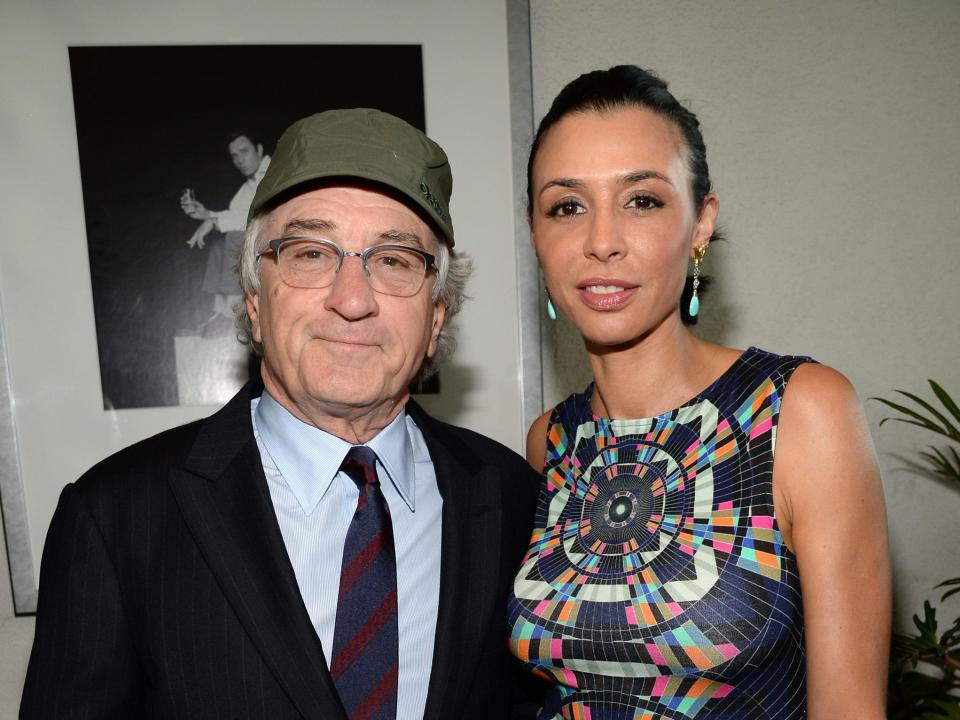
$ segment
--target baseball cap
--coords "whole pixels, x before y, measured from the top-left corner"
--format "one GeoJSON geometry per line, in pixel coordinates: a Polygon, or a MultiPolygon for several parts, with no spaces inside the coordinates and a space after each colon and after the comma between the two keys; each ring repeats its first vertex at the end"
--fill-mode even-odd
{"type": "Polygon", "coordinates": [[[327,177],[352,177],[383,184],[399,192],[427,215],[450,246],[454,245],[453,225],[449,212],[449,202],[452,191],[452,175],[448,159],[442,148],[413,126],[394,116],[371,108],[334,109],[306,117],[293,123],[280,137],[266,173],[258,185],[249,214],[250,218],[279,195],[301,183],[327,177]]]}

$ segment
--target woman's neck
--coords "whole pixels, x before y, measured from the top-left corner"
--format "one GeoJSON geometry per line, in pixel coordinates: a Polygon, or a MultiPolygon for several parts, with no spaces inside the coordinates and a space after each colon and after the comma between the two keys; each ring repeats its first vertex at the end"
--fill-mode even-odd
{"type": "Polygon", "coordinates": [[[728,368],[739,355],[738,351],[701,340],[684,327],[678,320],[674,323],[665,324],[627,346],[605,347],[586,345],[595,382],[595,388],[591,401],[593,410],[598,416],[619,419],[651,417],[676,408],[708,386],[728,368]]]}

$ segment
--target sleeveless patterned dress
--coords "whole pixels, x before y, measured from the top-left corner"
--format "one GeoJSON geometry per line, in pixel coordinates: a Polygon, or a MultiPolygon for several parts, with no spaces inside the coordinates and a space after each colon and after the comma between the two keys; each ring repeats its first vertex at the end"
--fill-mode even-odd
{"type": "Polygon", "coordinates": [[[781,398],[793,369],[810,358],[782,357],[751,347],[712,385],[678,409],[639,421],[596,418],[589,405],[592,386],[560,403],[551,414],[546,445],[545,475],[532,538],[509,601],[512,652],[551,684],[540,718],[547,720],[795,720],[806,717],[803,620],[796,559],[785,546],[774,517],[772,467],[781,398]]]}

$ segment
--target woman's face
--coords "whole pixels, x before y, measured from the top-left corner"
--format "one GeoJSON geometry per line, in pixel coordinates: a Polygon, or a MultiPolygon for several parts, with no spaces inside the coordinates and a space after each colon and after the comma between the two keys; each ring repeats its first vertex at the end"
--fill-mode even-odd
{"type": "Polygon", "coordinates": [[[643,108],[628,107],[601,113],[590,111],[570,114],[555,124],[545,135],[533,166],[532,238],[553,302],[573,323],[591,346],[617,346],[642,338],[666,324],[680,322],[679,302],[692,249],[709,241],[719,205],[715,196],[709,194],[698,217],[693,201],[680,131],[669,121],[643,108]]]}

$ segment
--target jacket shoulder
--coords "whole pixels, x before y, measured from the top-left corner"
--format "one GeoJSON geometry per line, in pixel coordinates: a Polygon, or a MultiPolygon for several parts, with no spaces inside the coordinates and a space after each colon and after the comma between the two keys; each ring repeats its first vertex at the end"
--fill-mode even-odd
{"type": "Polygon", "coordinates": [[[540,474],[534,471],[521,455],[499,442],[475,431],[438,420],[428,415],[415,403],[409,403],[408,411],[422,432],[431,451],[441,446],[444,452],[454,457],[460,465],[477,472],[489,467],[497,471],[490,476],[498,478],[509,495],[522,504],[535,502],[540,488],[540,474]]]}
{"type": "Polygon", "coordinates": [[[522,465],[530,469],[521,455],[498,441],[469,429],[439,420],[429,415],[418,405],[410,403],[407,408],[409,413],[423,433],[429,445],[439,444],[445,447],[461,461],[468,464],[483,465],[494,465],[513,470],[517,466],[522,465]]]}
{"type": "Polygon", "coordinates": [[[190,423],[169,429],[128,446],[108,456],[91,467],[73,484],[81,495],[95,494],[99,492],[119,489],[118,484],[129,489],[137,485],[166,477],[167,468],[183,467],[205,420],[198,420],[190,423]]]}

